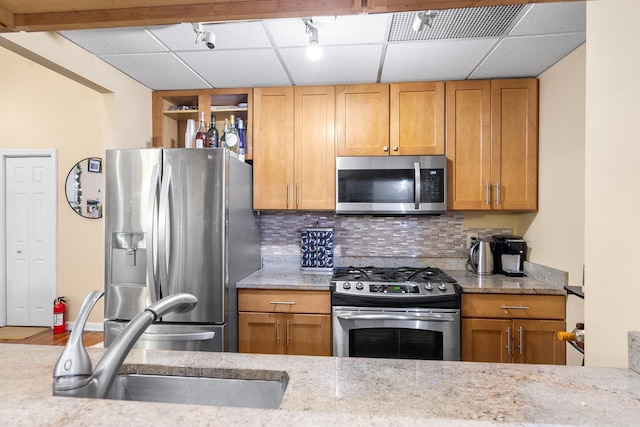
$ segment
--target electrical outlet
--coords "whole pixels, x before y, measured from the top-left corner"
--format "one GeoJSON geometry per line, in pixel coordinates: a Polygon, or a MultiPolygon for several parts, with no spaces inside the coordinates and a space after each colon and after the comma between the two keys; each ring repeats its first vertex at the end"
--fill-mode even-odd
{"type": "Polygon", "coordinates": [[[476,232],[470,232],[468,233],[467,234],[467,246],[465,247],[469,248],[474,242],[478,240],[478,233],[476,232]]]}

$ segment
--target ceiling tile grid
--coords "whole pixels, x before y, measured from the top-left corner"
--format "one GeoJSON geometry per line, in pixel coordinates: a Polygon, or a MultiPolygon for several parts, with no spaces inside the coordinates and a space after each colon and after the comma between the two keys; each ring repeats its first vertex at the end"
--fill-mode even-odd
{"type": "Polygon", "coordinates": [[[203,42],[196,43],[197,35],[191,23],[157,26],[68,31],[59,32],[67,38],[153,90],[361,83],[520,77],[536,77],[586,41],[586,4],[582,1],[443,10],[437,11],[431,27],[417,33],[410,28],[416,12],[328,17],[311,17],[324,53],[318,61],[310,61],[305,54],[309,42],[303,20],[298,18],[257,21],[215,23],[203,23],[203,29],[216,34],[215,49],[208,49],[203,42]]]}

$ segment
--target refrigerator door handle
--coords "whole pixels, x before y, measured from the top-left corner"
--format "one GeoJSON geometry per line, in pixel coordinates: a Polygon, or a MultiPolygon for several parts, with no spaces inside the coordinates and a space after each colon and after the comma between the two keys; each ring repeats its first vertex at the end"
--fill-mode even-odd
{"type": "Polygon", "coordinates": [[[144,333],[140,336],[139,340],[150,341],[195,341],[210,340],[214,338],[216,332],[199,332],[195,333],[177,333],[173,334],[151,333],[144,333]]]}
{"type": "Polygon", "coordinates": [[[159,298],[159,292],[155,269],[154,244],[155,207],[159,183],[159,165],[155,164],[152,169],[147,210],[146,238],[147,242],[147,272],[151,302],[157,302],[159,298]]]}
{"type": "Polygon", "coordinates": [[[169,192],[171,184],[171,166],[166,165],[163,172],[163,176],[160,193],[158,231],[158,268],[160,279],[160,290],[164,288],[168,287],[168,281],[167,230],[170,221],[169,214],[169,192]]]}

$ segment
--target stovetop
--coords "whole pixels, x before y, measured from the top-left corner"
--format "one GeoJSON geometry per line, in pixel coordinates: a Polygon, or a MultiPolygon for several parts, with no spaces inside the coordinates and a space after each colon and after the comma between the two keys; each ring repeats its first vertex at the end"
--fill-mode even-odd
{"type": "Polygon", "coordinates": [[[461,289],[456,280],[440,269],[431,267],[421,268],[404,267],[394,268],[382,268],[370,267],[335,267],[331,282],[332,294],[332,305],[395,307],[402,306],[459,308],[461,289]]]}
{"type": "Polygon", "coordinates": [[[441,269],[432,267],[420,268],[407,267],[391,268],[370,267],[339,267],[335,268],[332,280],[349,281],[374,282],[392,282],[397,283],[401,282],[424,283],[432,282],[433,283],[456,283],[456,280],[452,278],[441,269]]]}

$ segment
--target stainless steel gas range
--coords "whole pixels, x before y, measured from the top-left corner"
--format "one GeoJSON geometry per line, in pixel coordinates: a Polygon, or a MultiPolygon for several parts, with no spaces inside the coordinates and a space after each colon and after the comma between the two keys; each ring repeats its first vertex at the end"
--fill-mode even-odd
{"type": "Polygon", "coordinates": [[[336,267],[332,279],[333,355],[345,357],[365,357],[440,360],[460,360],[460,314],[461,288],[455,280],[438,268],[414,268],[336,267]]]}

